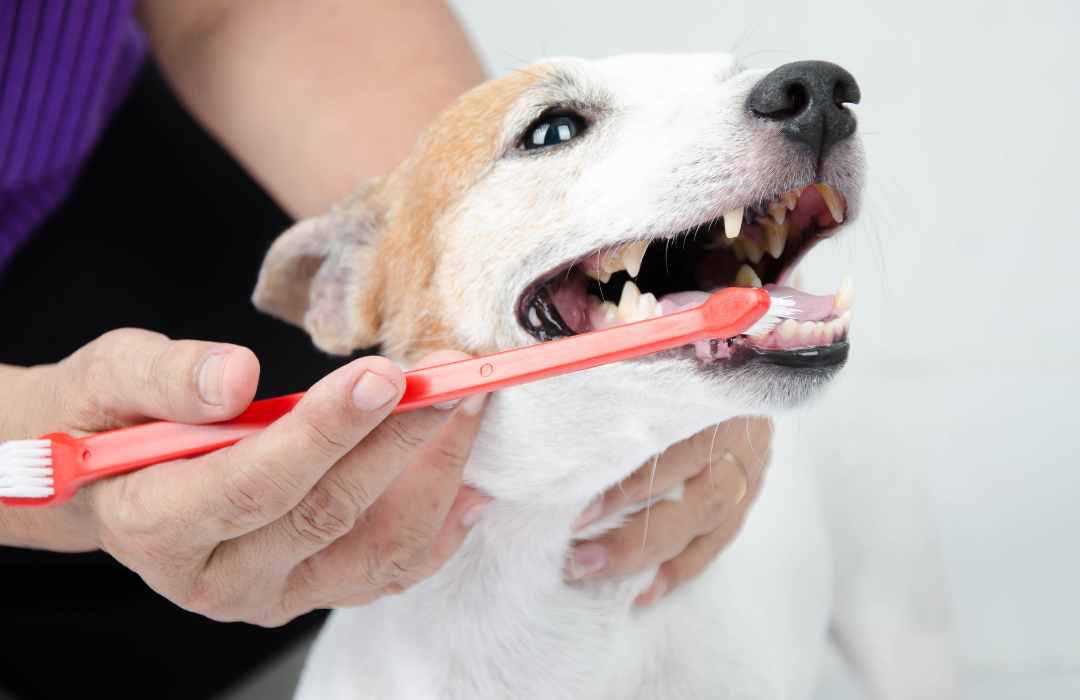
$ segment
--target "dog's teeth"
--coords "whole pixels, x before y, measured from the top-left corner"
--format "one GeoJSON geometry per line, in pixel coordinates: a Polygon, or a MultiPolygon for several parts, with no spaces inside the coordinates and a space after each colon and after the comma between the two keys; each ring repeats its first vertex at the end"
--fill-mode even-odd
{"type": "Polygon", "coordinates": [[[725,230],[726,238],[733,239],[738,237],[742,224],[744,213],[744,208],[740,207],[739,209],[727,213],[723,215],[725,230]]]}
{"type": "Polygon", "coordinates": [[[747,237],[742,237],[741,240],[742,247],[747,257],[753,264],[757,264],[761,259],[764,253],[764,249],[757,243],[753,240],[747,237]]]}
{"type": "Polygon", "coordinates": [[[624,285],[620,299],[618,303],[618,310],[620,318],[630,318],[633,314],[637,306],[638,301],[641,295],[640,291],[634,282],[628,280],[624,285]]]}
{"type": "Polygon", "coordinates": [[[653,318],[662,314],[658,303],[655,297],[652,293],[645,293],[640,296],[633,316],[629,321],[638,321],[653,318]]]}
{"type": "Polygon", "coordinates": [[[748,259],[746,253],[742,246],[743,239],[735,239],[731,244],[731,249],[740,263],[748,259]]]}
{"type": "Polygon", "coordinates": [[[761,288],[762,284],[760,279],[753,269],[749,265],[743,264],[738,271],[733,284],[737,287],[750,287],[761,288]]]}
{"type": "Polygon", "coordinates": [[[833,339],[843,337],[846,332],[846,327],[843,318],[837,318],[830,322],[829,326],[832,330],[833,339]]]}
{"type": "Polygon", "coordinates": [[[834,297],[834,305],[847,310],[851,309],[853,298],[853,277],[850,274],[843,279],[837,292],[834,297]]]}
{"type": "Polygon", "coordinates": [[[792,191],[786,192],[780,195],[780,197],[788,210],[793,210],[797,203],[799,195],[792,191]]]}
{"type": "Polygon", "coordinates": [[[604,313],[604,320],[607,324],[619,318],[619,307],[611,301],[606,301],[601,304],[601,308],[604,313]]]}
{"type": "Polygon", "coordinates": [[[810,321],[806,321],[799,324],[797,328],[797,335],[800,342],[804,342],[809,341],[812,336],[814,331],[815,323],[810,321]]]}
{"type": "Polygon", "coordinates": [[[528,319],[530,323],[533,327],[540,327],[541,325],[538,315],[535,308],[529,308],[528,319]]]}
{"type": "Polygon", "coordinates": [[[608,255],[603,264],[603,271],[609,276],[614,273],[625,269],[621,252],[621,250],[617,250],[608,255]]]}
{"type": "Polygon", "coordinates": [[[826,185],[816,184],[815,186],[826,203],[833,218],[838,224],[843,222],[844,218],[843,213],[843,205],[840,193],[836,190],[826,185]]]}
{"type": "Polygon", "coordinates": [[[785,223],[779,224],[771,218],[763,218],[758,220],[765,240],[766,248],[771,256],[778,259],[783,253],[787,241],[789,229],[789,224],[785,223]]]}
{"type": "Polygon", "coordinates": [[[835,327],[834,323],[830,322],[831,323],[823,324],[824,328],[822,336],[822,342],[825,344],[831,344],[835,339],[835,327]]]}
{"type": "Polygon", "coordinates": [[[803,282],[802,277],[800,272],[796,272],[793,276],[791,282],[791,287],[799,291],[804,291],[803,282]]]}
{"type": "Polygon", "coordinates": [[[768,208],[771,215],[775,220],[778,225],[784,223],[788,209],[788,208],[784,202],[769,202],[768,208]]]}
{"type": "Polygon", "coordinates": [[[797,187],[799,188],[794,188],[791,192],[796,198],[801,197],[805,189],[805,187],[797,187]]]}
{"type": "Polygon", "coordinates": [[[603,283],[607,283],[611,277],[611,273],[602,271],[596,268],[588,268],[584,271],[586,275],[603,283]]]}
{"type": "Polygon", "coordinates": [[[840,317],[844,324],[844,332],[847,333],[850,331],[850,327],[852,315],[852,311],[848,310],[840,317]]]}
{"type": "Polygon", "coordinates": [[[785,319],[777,328],[778,338],[783,341],[790,341],[795,335],[799,327],[799,323],[792,319],[785,319]]]}
{"type": "Polygon", "coordinates": [[[630,277],[635,278],[639,275],[642,260],[648,245],[648,241],[640,241],[625,246],[621,251],[622,262],[630,277]]]}
{"type": "Polygon", "coordinates": [[[815,342],[820,342],[823,340],[825,332],[825,323],[818,321],[813,324],[812,336],[815,342]]]}

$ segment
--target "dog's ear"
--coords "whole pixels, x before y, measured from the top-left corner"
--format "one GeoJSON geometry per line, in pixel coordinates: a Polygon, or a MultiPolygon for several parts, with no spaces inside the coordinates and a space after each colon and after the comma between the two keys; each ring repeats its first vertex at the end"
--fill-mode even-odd
{"type": "Polygon", "coordinates": [[[323,215],[306,219],[296,224],[275,241],[264,259],[252,300],[258,310],[306,329],[316,346],[329,353],[346,355],[356,349],[375,345],[378,341],[379,323],[372,279],[379,231],[385,215],[381,194],[384,187],[384,178],[375,178],[361,184],[352,195],[323,215]]]}

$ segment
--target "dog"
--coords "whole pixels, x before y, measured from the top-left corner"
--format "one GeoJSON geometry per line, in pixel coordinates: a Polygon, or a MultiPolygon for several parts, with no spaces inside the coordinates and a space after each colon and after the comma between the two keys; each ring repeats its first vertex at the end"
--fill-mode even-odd
{"type": "Polygon", "coordinates": [[[811,696],[830,629],[870,689],[880,698],[946,698],[958,693],[941,589],[893,579],[886,546],[864,546],[874,527],[826,514],[817,474],[784,437],[781,421],[767,483],[737,540],[700,576],[644,610],[632,604],[654,579],[656,568],[619,578],[567,582],[561,573],[571,545],[620,524],[623,513],[575,535],[571,527],[589,502],[669,446],[736,415],[776,415],[813,397],[839,373],[848,355],[851,283],[824,297],[784,287],[805,252],[858,215],[867,164],[851,108],[861,98],[855,78],[837,65],[816,61],[791,62],[771,71],[745,70],[732,55],[624,55],[603,60],[551,59],[472,89],[446,108],[419,138],[412,153],[387,176],[369,180],[326,214],[300,222],[280,237],[267,254],[253,298],[258,309],[307,329],[317,347],[338,355],[379,344],[386,355],[406,366],[433,350],[450,347],[480,356],[700,305],[710,292],[729,286],[759,286],[794,299],[800,314],[765,335],[711,341],[496,392],[491,398],[464,479],[493,499],[457,554],[436,575],[400,596],[333,613],[314,645],[296,695],[303,700],[510,698],[722,698],[785,699],[811,696]]]}

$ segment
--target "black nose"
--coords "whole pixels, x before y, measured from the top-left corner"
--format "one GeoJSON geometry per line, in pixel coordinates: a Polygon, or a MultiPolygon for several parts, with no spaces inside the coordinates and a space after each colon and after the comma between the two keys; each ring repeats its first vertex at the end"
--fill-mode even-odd
{"type": "Polygon", "coordinates": [[[779,121],[781,131],[789,140],[808,147],[819,163],[832,147],[850,136],[856,130],[856,116],[843,105],[849,103],[857,104],[860,100],[860,90],[853,76],[840,66],[825,61],[800,61],[783,65],[768,74],[757,86],[751,94],[748,105],[758,117],[779,121]]]}

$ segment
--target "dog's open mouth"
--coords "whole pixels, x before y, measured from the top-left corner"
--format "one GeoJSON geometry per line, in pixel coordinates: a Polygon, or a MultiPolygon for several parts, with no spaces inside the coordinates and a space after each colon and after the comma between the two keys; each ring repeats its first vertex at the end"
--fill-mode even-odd
{"type": "Polygon", "coordinates": [[[695,343],[695,355],[702,360],[752,362],[803,367],[835,365],[846,360],[852,291],[851,278],[846,278],[834,296],[813,295],[783,286],[794,265],[813,245],[831,235],[844,220],[846,203],[841,191],[817,184],[791,190],[731,212],[700,226],[670,236],[634,241],[596,251],[583,260],[570,261],[534,282],[522,296],[518,309],[519,321],[529,333],[543,341],[652,318],[700,306],[713,293],[732,286],[763,287],[774,296],[792,297],[797,313],[765,334],[723,340],[713,339],[695,343]]]}

